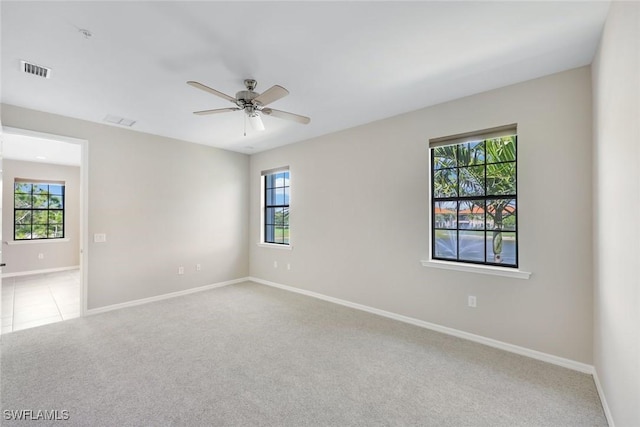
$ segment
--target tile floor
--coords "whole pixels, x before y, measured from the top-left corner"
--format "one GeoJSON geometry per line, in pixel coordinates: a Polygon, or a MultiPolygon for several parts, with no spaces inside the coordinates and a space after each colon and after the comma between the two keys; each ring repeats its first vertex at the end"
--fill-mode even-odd
{"type": "Polygon", "coordinates": [[[61,272],[38,274],[26,276],[11,277],[2,279],[2,293],[1,330],[2,334],[10,332],[79,317],[80,301],[80,275],[79,270],[70,270],[61,272]]]}

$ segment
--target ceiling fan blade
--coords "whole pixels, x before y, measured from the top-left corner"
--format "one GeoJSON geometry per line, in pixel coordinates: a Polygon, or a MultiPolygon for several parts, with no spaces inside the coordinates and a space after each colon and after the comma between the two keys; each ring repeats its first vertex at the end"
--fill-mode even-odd
{"type": "Polygon", "coordinates": [[[260,111],[264,114],[275,117],[289,120],[297,122],[302,124],[306,124],[310,123],[310,118],[296,114],[274,109],[269,108],[265,108],[260,111]]]}
{"type": "Polygon", "coordinates": [[[192,114],[201,115],[206,115],[220,113],[226,112],[237,111],[241,109],[236,107],[237,108],[228,108],[214,109],[198,111],[197,111],[192,114]]]}
{"type": "Polygon", "coordinates": [[[270,88],[252,100],[256,103],[262,106],[265,106],[271,103],[288,95],[289,91],[283,87],[278,85],[275,85],[270,88]]]}
{"type": "Polygon", "coordinates": [[[233,103],[237,103],[235,98],[225,94],[207,86],[195,81],[188,81],[187,84],[191,85],[191,86],[210,93],[217,96],[229,101],[233,103]]]}
{"type": "Polygon", "coordinates": [[[260,116],[256,113],[255,114],[249,115],[248,116],[249,121],[254,130],[260,131],[264,131],[266,129],[265,128],[260,116]]]}

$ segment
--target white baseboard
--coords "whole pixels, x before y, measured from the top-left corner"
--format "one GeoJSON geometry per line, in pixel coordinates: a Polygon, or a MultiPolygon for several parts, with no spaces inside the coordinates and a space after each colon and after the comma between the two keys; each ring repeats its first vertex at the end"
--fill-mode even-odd
{"type": "Polygon", "coordinates": [[[6,278],[24,276],[39,274],[50,273],[79,269],[81,267],[78,265],[76,266],[63,267],[46,269],[20,272],[8,273],[2,274],[2,278],[6,278]]]}
{"type": "Polygon", "coordinates": [[[609,407],[601,384],[597,373],[597,369],[594,368],[593,375],[594,380],[598,394],[600,398],[604,413],[609,427],[615,427],[615,423],[614,423],[612,414],[609,407]]]}
{"type": "Polygon", "coordinates": [[[159,301],[208,290],[243,282],[251,280],[247,277],[226,281],[212,284],[194,288],[187,289],[170,293],[155,296],[126,302],[122,303],[105,306],[92,309],[87,309],[85,312],[86,315],[91,315],[103,313],[114,310],[141,305],[147,303],[159,301]]]}
{"type": "Polygon", "coordinates": [[[584,373],[590,374],[594,374],[594,366],[553,355],[496,340],[417,319],[383,310],[305,290],[249,276],[248,280],[261,284],[301,294],[378,315],[421,327],[468,340],[503,350],[560,366],[584,373]]]}

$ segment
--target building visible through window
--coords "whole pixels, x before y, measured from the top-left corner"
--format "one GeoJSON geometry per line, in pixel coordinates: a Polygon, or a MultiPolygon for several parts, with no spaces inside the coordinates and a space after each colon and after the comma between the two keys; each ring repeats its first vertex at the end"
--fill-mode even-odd
{"type": "Polygon", "coordinates": [[[431,161],[432,259],[513,267],[518,267],[517,206],[516,172],[517,160],[517,137],[515,124],[488,130],[430,140],[431,161]]]}
{"type": "Polygon", "coordinates": [[[290,241],[289,212],[290,186],[290,174],[288,169],[279,169],[279,170],[263,172],[264,185],[263,228],[264,235],[263,238],[264,243],[271,243],[276,244],[289,245],[290,241]]]}
{"type": "Polygon", "coordinates": [[[16,179],[14,183],[14,240],[32,240],[64,238],[64,211],[65,187],[64,183],[35,181],[20,179],[16,179]]]}

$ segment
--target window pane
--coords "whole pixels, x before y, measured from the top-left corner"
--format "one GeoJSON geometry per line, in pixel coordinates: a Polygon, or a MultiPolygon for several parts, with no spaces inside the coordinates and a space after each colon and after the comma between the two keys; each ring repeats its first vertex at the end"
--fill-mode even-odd
{"type": "Polygon", "coordinates": [[[444,230],[434,230],[435,241],[435,245],[434,252],[435,257],[441,258],[456,259],[457,257],[457,240],[456,231],[444,230]]]}
{"type": "Polygon", "coordinates": [[[49,212],[49,223],[52,224],[52,223],[59,224],[63,223],[63,211],[61,210],[52,210],[50,211],[49,212]]]}
{"type": "Polygon", "coordinates": [[[485,157],[484,148],[484,141],[478,141],[462,144],[457,145],[458,149],[458,166],[464,166],[479,165],[484,164],[485,157]]]}
{"type": "Polygon", "coordinates": [[[37,239],[46,238],[47,236],[47,226],[45,225],[33,225],[32,232],[32,237],[33,239],[37,239]]]}
{"type": "Polygon", "coordinates": [[[275,227],[272,225],[266,225],[265,228],[265,242],[274,242],[274,235],[275,227]]]}
{"type": "Polygon", "coordinates": [[[32,190],[32,184],[28,183],[20,183],[16,182],[14,185],[14,192],[16,193],[20,193],[31,194],[32,190]]]}
{"type": "Polygon", "coordinates": [[[48,206],[48,196],[46,195],[34,195],[32,201],[33,199],[33,208],[47,208],[48,206]]]}
{"type": "Polygon", "coordinates": [[[63,231],[63,225],[61,224],[50,224],[48,228],[48,238],[61,238],[64,236],[63,231]]]}
{"type": "Polygon", "coordinates": [[[515,199],[495,199],[491,200],[487,200],[487,229],[492,229],[515,230],[516,218],[516,203],[515,199]],[[504,227],[508,225],[508,229],[504,227]]]}
{"type": "Polygon", "coordinates": [[[457,190],[457,173],[456,169],[442,169],[434,172],[434,186],[433,184],[434,192],[433,197],[437,198],[448,197],[454,197],[458,195],[457,190]]]}
{"type": "Polygon", "coordinates": [[[30,239],[31,237],[31,225],[16,225],[15,228],[15,239],[18,240],[30,239]]]}
{"type": "Polygon", "coordinates": [[[456,146],[449,146],[437,147],[433,149],[433,165],[434,169],[448,168],[456,166],[456,146]]]}
{"type": "Polygon", "coordinates": [[[285,203],[285,192],[284,188],[278,188],[275,190],[275,204],[280,205],[286,204],[285,203]]]}
{"type": "Polygon", "coordinates": [[[49,185],[49,194],[54,195],[62,195],[63,193],[63,188],[65,188],[61,185],[49,185]]]}
{"type": "Polygon", "coordinates": [[[510,162],[508,163],[503,163],[487,165],[487,195],[514,195],[516,192],[516,166],[514,162],[510,162]]]}
{"type": "Polygon", "coordinates": [[[16,209],[25,208],[30,208],[32,205],[32,196],[29,194],[17,194],[19,193],[15,194],[15,199],[14,206],[16,209]]]}
{"type": "Polygon", "coordinates": [[[278,226],[283,226],[284,224],[284,209],[282,208],[275,208],[275,212],[274,217],[275,215],[275,219],[274,223],[278,226]]]}
{"type": "Polygon", "coordinates": [[[485,227],[485,204],[484,200],[472,200],[470,201],[461,201],[459,204],[458,219],[459,229],[468,229],[483,230],[485,227]]]}
{"type": "Polygon", "coordinates": [[[486,159],[486,163],[507,162],[516,160],[516,136],[510,136],[508,137],[496,138],[485,141],[486,159]]]}
{"type": "Polygon", "coordinates": [[[289,208],[283,208],[282,213],[283,218],[282,223],[285,227],[288,227],[289,225],[289,208]]]}
{"type": "Polygon", "coordinates": [[[265,203],[267,206],[274,205],[276,204],[275,197],[275,190],[271,189],[267,189],[266,192],[265,199],[265,203]]]}
{"type": "Polygon", "coordinates": [[[516,266],[516,251],[517,245],[515,232],[488,231],[486,240],[487,242],[487,262],[493,263],[497,263],[512,266],[516,266]]]}
{"type": "Polygon", "coordinates": [[[459,242],[459,260],[476,261],[484,262],[485,238],[485,231],[460,231],[459,242]]]}
{"type": "Polygon", "coordinates": [[[289,227],[284,227],[283,230],[283,239],[284,243],[288,244],[290,239],[289,238],[289,227]]]}
{"type": "Polygon", "coordinates": [[[456,216],[457,206],[457,202],[436,202],[434,212],[434,227],[442,229],[455,229],[457,226],[456,216]]]}
{"type": "Polygon", "coordinates": [[[289,186],[289,172],[284,172],[276,174],[275,181],[275,185],[276,187],[280,187],[289,186]]]}
{"type": "Polygon", "coordinates": [[[458,173],[459,179],[459,188],[460,196],[481,196],[485,194],[485,183],[484,176],[485,166],[473,166],[469,167],[460,168],[458,173]]]}
{"type": "Polygon", "coordinates": [[[34,184],[33,187],[33,193],[34,195],[39,194],[44,195],[48,194],[48,185],[44,184],[34,184]]]}
{"type": "Polygon", "coordinates": [[[59,195],[52,195],[54,196],[49,196],[49,208],[55,209],[59,209],[63,208],[63,197],[59,195]]]}
{"type": "Polygon", "coordinates": [[[15,213],[15,224],[18,225],[22,225],[31,224],[31,211],[29,210],[16,210],[15,213]]]}
{"type": "Polygon", "coordinates": [[[48,222],[48,211],[44,210],[45,211],[33,211],[32,216],[34,225],[37,224],[46,225],[48,222]]]}
{"type": "Polygon", "coordinates": [[[284,228],[279,226],[276,226],[275,231],[275,243],[284,243],[284,228]]]}

